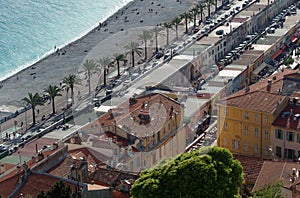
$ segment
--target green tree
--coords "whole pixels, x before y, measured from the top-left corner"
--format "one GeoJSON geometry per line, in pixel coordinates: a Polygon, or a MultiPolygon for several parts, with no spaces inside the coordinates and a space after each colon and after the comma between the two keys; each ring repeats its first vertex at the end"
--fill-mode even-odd
{"type": "Polygon", "coordinates": [[[53,85],[55,86],[49,85],[48,87],[44,89],[44,92],[51,98],[52,106],[52,114],[55,114],[56,110],[55,112],[55,97],[60,96],[62,96],[61,92],[61,88],[57,87],[59,86],[53,85]]]}
{"type": "Polygon", "coordinates": [[[35,114],[35,110],[36,106],[40,105],[44,105],[44,103],[42,97],[37,93],[36,93],[33,95],[32,93],[28,93],[28,97],[24,97],[22,100],[26,102],[27,104],[31,106],[32,111],[32,115],[33,125],[37,124],[36,123],[35,114]]]}
{"type": "Polygon", "coordinates": [[[192,18],[192,16],[190,12],[184,12],[184,13],[180,15],[181,19],[184,19],[185,21],[185,30],[186,28],[185,33],[188,33],[188,24],[189,22],[192,18]]]}
{"type": "Polygon", "coordinates": [[[109,67],[111,66],[112,62],[111,58],[107,57],[102,57],[104,58],[101,58],[97,61],[100,65],[101,69],[103,69],[103,78],[104,76],[103,83],[105,87],[107,84],[107,75],[109,71],[109,67]]]}
{"type": "Polygon", "coordinates": [[[124,54],[114,53],[113,56],[114,56],[114,60],[117,64],[117,74],[119,78],[120,75],[120,61],[125,61],[125,57],[124,54]]]}
{"type": "Polygon", "coordinates": [[[83,71],[87,74],[88,82],[89,96],[91,92],[91,82],[90,82],[92,74],[95,72],[99,72],[99,70],[96,64],[93,60],[86,60],[82,65],[83,71]]]}
{"type": "Polygon", "coordinates": [[[143,40],[144,44],[144,59],[146,62],[147,58],[147,41],[151,39],[152,37],[153,36],[151,31],[147,30],[143,30],[142,34],[137,36],[139,37],[139,39],[143,40]]]}
{"type": "Polygon", "coordinates": [[[287,57],[284,61],[284,65],[289,66],[287,65],[293,64],[294,61],[292,57],[291,56],[287,57]]]}
{"type": "Polygon", "coordinates": [[[162,33],[163,28],[157,26],[153,28],[152,31],[154,35],[155,39],[155,51],[157,54],[158,50],[158,36],[165,36],[163,32],[162,33]]]}
{"type": "Polygon", "coordinates": [[[173,29],[173,24],[169,22],[166,22],[165,21],[164,26],[166,30],[166,44],[168,47],[169,43],[169,30],[172,29],[173,29]]]}
{"type": "Polygon", "coordinates": [[[139,56],[141,56],[142,52],[142,48],[140,48],[138,43],[133,41],[131,42],[127,45],[123,47],[127,50],[128,50],[131,55],[132,67],[134,67],[135,66],[134,61],[134,57],[135,53],[139,56]]]}
{"type": "Polygon", "coordinates": [[[281,182],[276,182],[275,184],[267,186],[266,188],[260,191],[256,192],[254,192],[252,198],[284,198],[284,196],[282,194],[281,189],[283,185],[281,182]]]}
{"type": "Polygon", "coordinates": [[[38,194],[37,198],[70,198],[72,195],[72,191],[70,186],[65,184],[66,183],[62,181],[58,181],[47,193],[45,193],[42,191],[38,194]]]}
{"type": "Polygon", "coordinates": [[[181,23],[182,19],[179,17],[177,17],[172,20],[172,24],[174,25],[176,33],[176,41],[178,38],[178,26],[183,24],[181,23]]]}
{"type": "Polygon", "coordinates": [[[164,164],[160,164],[152,169],[143,171],[132,187],[131,192],[132,197],[148,198],[149,197],[199,197],[199,196],[208,198],[223,197],[225,198],[230,197],[239,197],[239,193],[240,187],[244,180],[242,167],[239,161],[233,159],[232,155],[226,148],[212,147],[209,147],[198,150],[184,153],[172,160],[164,164]]]}
{"type": "Polygon", "coordinates": [[[71,92],[72,105],[74,105],[74,88],[76,85],[80,85],[81,84],[81,80],[78,76],[73,74],[69,74],[69,75],[63,78],[63,83],[64,85],[67,89],[67,94],[68,96],[68,91],[70,88],[71,92]]]}

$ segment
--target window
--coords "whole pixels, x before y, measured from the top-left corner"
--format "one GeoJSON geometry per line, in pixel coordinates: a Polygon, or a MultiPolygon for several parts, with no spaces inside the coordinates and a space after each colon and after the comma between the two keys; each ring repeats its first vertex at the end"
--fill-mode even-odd
{"type": "Polygon", "coordinates": [[[168,125],[168,130],[170,130],[170,122],[168,125]]]}
{"type": "Polygon", "coordinates": [[[284,149],[284,157],[288,159],[294,159],[295,155],[295,150],[289,149],[284,149]]]}
{"type": "Polygon", "coordinates": [[[268,123],[269,121],[267,114],[265,117],[265,123],[268,123]]]}
{"type": "Polygon", "coordinates": [[[232,140],[232,148],[235,149],[239,149],[240,145],[239,146],[239,141],[237,140],[232,140]]]}
{"type": "Polygon", "coordinates": [[[223,141],[224,147],[228,146],[227,145],[227,138],[224,138],[223,141]]]}
{"type": "Polygon", "coordinates": [[[255,121],[258,122],[259,120],[259,114],[255,114],[255,121]]]}
{"type": "Polygon", "coordinates": [[[278,129],[276,129],[275,132],[275,138],[278,139],[283,139],[283,134],[282,130],[278,129]]]}
{"type": "Polygon", "coordinates": [[[269,152],[269,150],[268,146],[265,146],[264,151],[264,155],[267,156],[268,156],[269,152]]]}
{"type": "Polygon", "coordinates": [[[297,143],[300,143],[300,134],[298,132],[297,135],[297,143]]]}
{"type": "Polygon", "coordinates": [[[248,151],[248,142],[245,141],[244,144],[244,151],[248,151]]]}
{"type": "Polygon", "coordinates": [[[248,112],[245,112],[244,114],[244,118],[246,119],[250,119],[249,118],[248,112]]]}
{"type": "Polygon", "coordinates": [[[223,128],[226,132],[228,128],[227,123],[228,122],[224,122],[224,124],[223,128]]]}
{"type": "Polygon", "coordinates": [[[268,130],[265,130],[264,133],[264,138],[267,139],[268,139],[268,130]]]}
{"type": "Polygon", "coordinates": [[[281,157],[282,154],[281,147],[276,147],[276,156],[281,157]]]}
{"type": "Polygon", "coordinates": [[[141,157],[139,157],[141,156],[137,157],[137,167],[140,167],[141,165],[141,157]]]}
{"type": "Polygon", "coordinates": [[[244,126],[244,132],[246,136],[248,133],[248,126],[244,126]]]}
{"type": "Polygon", "coordinates": [[[227,117],[228,114],[227,107],[224,107],[224,113],[227,117]]]}
{"type": "Polygon", "coordinates": [[[258,152],[258,144],[254,144],[254,153],[257,154],[258,152]]]}
{"type": "Polygon", "coordinates": [[[294,132],[286,132],[286,140],[289,141],[293,142],[294,140],[294,132]]]}
{"type": "Polygon", "coordinates": [[[257,138],[258,136],[258,128],[255,128],[254,133],[257,138]]]}

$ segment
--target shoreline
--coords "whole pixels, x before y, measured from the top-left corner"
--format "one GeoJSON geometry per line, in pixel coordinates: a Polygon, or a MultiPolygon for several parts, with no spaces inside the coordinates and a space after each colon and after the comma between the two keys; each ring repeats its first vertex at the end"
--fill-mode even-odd
{"type": "Polygon", "coordinates": [[[74,41],[65,45],[61,50],[66,53],[63,55],[58,55],[54,52],[44,57],[33,64],[10,76],[2,81],[2,86],[0,94],[0,106],[10,106],[21,107],[22,105],[21,99],[27,96],[28,91],[33,93],[37,92],[41,94],[44,88],[51,84],[52,85],[59,85],[63,78],[64,77],[71,73],[76,73],[79,65],[81,64],[87,55],[97,44],[115,34],[134,28],[142,26],[153,26],[165,22],[170,21],[181,13],[189,9],[197,1],[193,0],[188,0],[180,3],[175,0],[158,0],[154,1],[132,0],[103,21],[106,25],[99,30],[97,26],[86,34],[74,41]],[[158,13],[147,13],[148,8],[152,8],[158,13]],[[124,21],[124,16],[128,17],[129,21],[127,22],[124,21]]]}
{"type": "MultiPolygon", "coordinates": [[[[18,68],[15,69],[8,74],[7,74],[0,78],[0,82],[4,82],[8,79],[12,77],[22,71],[25,70],[41,61],[49,56],[56,53],[55,52],[53,49],[51,49],[43,54],[40,58],[36,58],[36,59],[23,64],[18,68]]],[[[86,36],[99,27],[96,25],[100,23],[97,23],[85,31],[81,33],[80,34],[64,44],[63,44],[59,46],[54,46],[58,49],[63,49],[74,42],[75,42],[85,36],[86,36]]],[[[117,10],[103,19],[104,20],[100,21],[102,23],[107,20],[118,12],[118,11],[123,9],[124,7],[129,5],[130,3],[134,1],[135,0],[130,0],[129,2],[122,7],[117,10]]]]}

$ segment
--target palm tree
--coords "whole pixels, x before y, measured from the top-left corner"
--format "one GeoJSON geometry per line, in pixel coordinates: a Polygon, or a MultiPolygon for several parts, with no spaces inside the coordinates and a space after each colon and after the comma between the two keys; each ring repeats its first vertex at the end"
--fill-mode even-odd
{"type": "Polygon", "coordinates": [[[91,90],[91,83],[90,81],[92,73],[96,72],[100,71],[99,70],[96,64],[93,60],[86,60],[82,65],[82,67],[84,71],[87,75],[88,79],[88,86],[89,92],[88,92],[90,96],[91,90]]]}
{"type": "Polygon", "coordinates": [[[63,78],[63,83],[65,87],[66,85],[67,89],[67,94],[68,96],[68,91],[70,88],[71,92],[72,105],[74,105],[74,86],[76,85],[80,85],[81,83],[81,79],[77,76],[73,74],[68,74],[70,75],[63,78]]]}
{"type": "Polygon", "coordinates": [[[178,26],[181,25],[182,25],[181,22],[182,21],[181,18],[177,17],[173,19],[172,23],[175,27],[176,35],[176,39],[178,39],[178,26]]]}
{"type": "Polygon", "coordinates": [[[195,29],[196,25],[196,20],[197,16],[200,12],[200,11],[199,7],[196,6],[194,7],[189,11],[193,18],[194,25],[193,26],[195,29]]]}
{"type": "Polygon", "coordinates": [[[113,54],[114,58],[114,62],[115,60],[117,62],[117,66],[118,78],[120,75],[120,61],[125,61],[125,57],[124,54],[113,53],[115,54],[113,54]]]}
{"type": "Polygon", "coordinates": [[[25,101],[28,105],[31,105],[33,120],[32,118],[33,122],[33,126],[34,125],[36,124],[35,113],[35,107],[39,105],[43,105],[44,104],[43,101],[42,97],[37,93],[36,93],[33,95],[32,93],[28,93],[28,97],[25,97],[21,100],[25,101]]]}
{"type": "Polygon", "coordinates": [[[59,87],[55,85],[56,86],[49,85],[48,87],[44,89],[44,92],[51,98],[52,104],[52,114],[55,114],[56,110],[55,112],[55,101],[54,101],[56,96],[61,96],[63,95],[59,92],[61,92],[61,88],[59,88],[59,87]]]}
{"type": "Polygon", "coordinates": [[[104,76],[103,83],[105,87],[107,85],[106,78],[109,70],[109,66],[113,63],[112,62],[111,58],[107,57],[102,57],[104,58],[101,58],[97,61],[100,65],[101,69],[103,69],[103,74],[104,76]]]}
{"type": "Polygon", "coordinates": [[[164,27],[166,28],[166,32],[167,36],[166,34],[167,39],[166,37],[167,41],[166,45],[168,46],[169,44],[169,29],[172,29],[173,28],[173,24],[169,22],[165,22],[167,23],[164,23],[164,27]]]}
{"type": "Polygon", "coordinates": [[[200,18],[199,26],[200,24],[200,22],[204,21],[203,20],[204,9],[206,6],[206,4],[198,4],[197,6],[199,10],[200,18]]]}
{"type": "Polygon", "coordinates": [[[155,51],[157,54],[158,50],[158,36],[164,36],[166,35],[162,32],[160,32],[164,29],[161,27],[159,27],[157,26],[153,28],[152,31],[154,35],[155,39],[155,51]]]}
{"type": "Polygon", "coordinates": [[[213,5],[214,5],[214,0],[205,0],[206,5],[208,9],[208,16],[209,18],[211,14],[210,11],[210,6],[213,5]]]}
{"type": "Polygon", "coordinates": [[[180,15],[181,19],[185,19],[185,29],[186,29],[185,33],[188,33],[188,23],[192,18],[192,17],[191,13],[187,12],[184,12],[184,13],[180,15]]]}
{"type": "Polygon", "coordinates": [[[127,45],[123,47],[131,53],[132,65],[133,68],[135,66],[134,61],[134,55],[135,53],[139,55],[140,57],[142,53],[142,48],[140,48],[138,43],[133,41],[131,42],[127,45]]]}
{"type": "Polygon", "coordinates": [[[152,37],[152,32],[148,30],[143,30],[143,33],[137,37],[141,38],[140,39],[144,41],[144,57],[145,55],[144,59],[146,62],[147,58],[147,41],[151,39],[152,37]]]}

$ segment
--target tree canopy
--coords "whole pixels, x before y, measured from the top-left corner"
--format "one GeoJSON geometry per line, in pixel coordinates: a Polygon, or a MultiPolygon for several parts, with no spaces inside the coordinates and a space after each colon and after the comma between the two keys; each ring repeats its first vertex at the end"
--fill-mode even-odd
{"type": "Polygon", "coordinates": [[[134,198],[139,197],[143,198],[162,197],[204,197],[208,198],[223,197],[225,198],[230,197],[238,197],[241,184],[244,182],[242,166],[239,161],[233,159],[232,155],[226,148],[212,147],[202,148],[202,149],[182,154],[172,160],[162,164],[162,163],[151,169],[143,171],[140,176],[136,181],[131,189],[131,194],[134,198]]]}
{"type": "Polygon", "coordinates": [[[58,181],[51,189],[51,190],[46,193],[43,192],[45,191],[41,191],[37,197],[38,198],[70,198],[72,194],[72,191],[70,186],[65,184],[66,183],[62,181],[58,181]]]}

